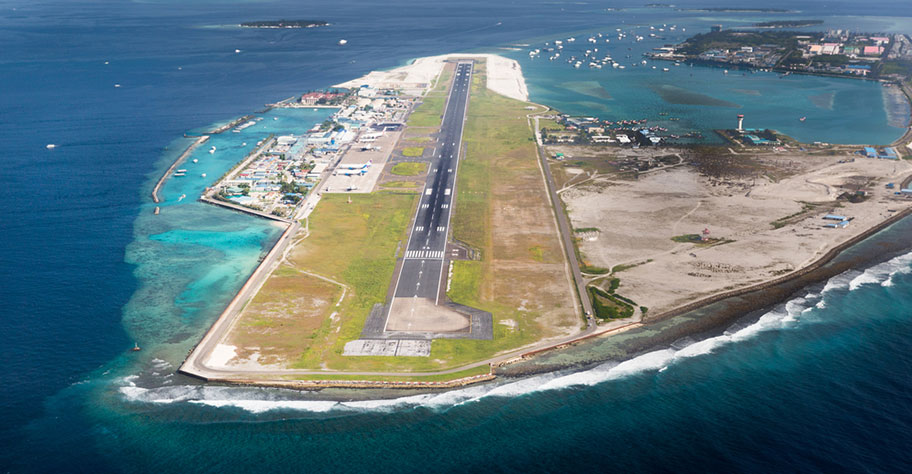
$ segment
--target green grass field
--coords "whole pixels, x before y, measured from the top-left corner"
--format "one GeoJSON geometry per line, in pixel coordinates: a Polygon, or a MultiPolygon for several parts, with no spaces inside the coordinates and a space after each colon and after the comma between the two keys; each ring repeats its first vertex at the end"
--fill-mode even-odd
{"type": "MultiPolygon", "coordinates": [[[[477,65],[465,129],[466,157],[460,165],[452,226],[455,237],[482,251],[482,261],[453,261],[454,271],[448,294],[453,301],[491,312],[494,316],[494,340],[437,339],[432,344],[431,357],[342,357],[344,344],[359,337],[369,311],[375,304],[384,302],[390,284],[397,252],[401,253],[408,234],[407,229],[420,197],[413,192],[391,191],[359,195],[325,195],[309,220],[310,235],[294,248],[288,260],[299,269],[325,276],[346,285],[346,293],[340,304],[327,310],[321,325],[305,337],[301,355],[291,364],[294,368],[320,370],[402,372],[402,377],[375,377],[335,374],[300,379],[379,380],[446,380],[488,372],[487,365],[453,374],[430,377],[410,377],[409,372],[427,372],[457,368],[533,342],[553,333],[556,326],[576,328],[578,324],[567,289],[553,283],[563,279],[563,256],[556,233],[540,222],[552,222],[532,136],[526,120],[526,104],[488,91],[484,81],[484,64],[477,65]],[[508,206],[533,217],[529,232],[493,222],[494,210],[508,206]],[[493,240],[495,225],[517,242],[508,244],[493,240]],[[500,256],[495,264],[495,248],[500,256]]],[[[418,117],[417,122],[438,124],[442,108],[429,112],[436,98],[445,98],[448,76],[421,107],[425,118],[418,117]]],[[[425,163],[399,163],[393,169],[393,174],[426,172],[425,163]]],[[[382,187],[409,189],[408,181],[393,181],[382,187]]]]}
{"type": "Polygon", "coordinates": [[[416,176],[425,173],[427,169],[427,163],[419,162],[401,162],[393,166],[391,170],[392,174],[400,176],[416,176]]]}
{"type": "Polygon", "coordinates": [[[331,278],[348,286],[349,290],[339,307],[333,307],[337,320],[326,314],[324,324],[310,336],[314,341],[293,365],[297,368],[320,368],[324,363],[329,367],[343,369],[357,359],[341,357],[343,343],[358,338],[364,322],[373,304],[384,302],[395,264],[395,255],[398,245],[407,238],[407,227],[417,202],[417,195],[412,193],[375,193],[360,195],[326,194],[310,218],[310,236],[297,245],[289,257],[290,262],[300,268],[331,278]]]}
{"type": "Polygon", "coordinates": [[[407,147],[402,150],[402,155],[406,157],[418,157],[422,156],[424,151],[424,147],[407,147]]]}
{"type": "Polygon", "coordinates": [[[410,127],[437,127],[440,125],[448,94],[450,81],[452,74],[450,67],[446,67],[441,73],[436,87],[427,93],[422,99],[421,104],[410,114],[407,124],[410,127]]]}
{"type": "Polygon", "coordinates": [[[416,189],[419,184],[411,181],[390,181],[381,184],[381,188],[398,189],[416,189]]]}

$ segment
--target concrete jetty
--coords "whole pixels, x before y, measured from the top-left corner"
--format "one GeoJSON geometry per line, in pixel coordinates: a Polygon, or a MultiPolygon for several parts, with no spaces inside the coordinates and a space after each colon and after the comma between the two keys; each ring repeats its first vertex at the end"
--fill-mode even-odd
{"type": "Polygon", "coordinates": [[[203,135],[193,142],[172,164],[165,172],[159,180],[153,189],[152,194],[153,201],[157,204],[161,202],[158,196],[158,192],[168,178],[180,164],[184,162],[188,156],[192,153],[195,148],[204,143],[209,139],[209,135],[203,135]]]}

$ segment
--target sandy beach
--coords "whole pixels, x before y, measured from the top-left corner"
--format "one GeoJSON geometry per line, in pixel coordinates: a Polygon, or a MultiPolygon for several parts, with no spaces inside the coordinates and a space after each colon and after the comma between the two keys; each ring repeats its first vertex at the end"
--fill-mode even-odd
{"type": "Polygon", "coordinates": [[[420,95],[432,85],[441,71],[446,60],[457,58],[469,58],[484,59],[486,63],[487,88],[502,95],[519,100],[528,101],[528,93],[520,65],[517,61],[492,54],[448,54],[443,55],[419,58],[408,65],[385,71],[373,71],[363,77],[335,85],[339,88],[353,88],[365,85],[376,88],[397,88],[409,93],[420,95]]]}

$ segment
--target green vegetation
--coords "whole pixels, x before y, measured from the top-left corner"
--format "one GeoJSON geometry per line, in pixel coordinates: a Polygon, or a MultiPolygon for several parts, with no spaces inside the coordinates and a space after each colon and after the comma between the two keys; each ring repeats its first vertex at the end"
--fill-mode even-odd
{"type": "Polygon", "coordinates": [[[764,31],[758,32],[723,30],[724,31],[698,34],[687,40],[682,47],[678,49],[679,53],[696,55],[711,49],[735,49],[744,46],[757,46],[763,44],[774,45],[781,49],[791,50],[799,47],[795,32],[785,31],[764,31]]]}
{"type": "Polygon", "coordinates": [[[821,205],[813,203],[802,202],[802,209],[797,212],[771,222],[771,224],[774,229],[778,229],[787,225],[794,219],[818,208],[821,205]]]}
{"type": "Polygon", "coordinates": [[[423,155],[424,149],[423,147],[407,147],[402,150],[402,155],[406,157],[419,157],[423,155]]]}
{"type": "Polygon", "coordinates": [[[441,72],[436,87],[427,93],[421,100],[421,104],[416,107],[409,117],[407,123],[408,127],[437,127],[440,125],[447,98],[452,71],[449,66],[441,72]]]}
{"type": "Polygon", "coordinates": [[[633,316],[634,310],[633,306],[616,295],[607,292],[596,287],[589,286],[588,290],[592,299],[595,316],[600,319],[621,319],[633,316]]]}
{"type": "Polygon", "coordinates": [[[733,240],[727,239],[709,238],[705,240],[698,234],[686,234],[672,237],[672,241],[680,243],[692,243],[697,245],[706,247],[715,245],[719,245],[734,242],[733,240]]]}
{"type": "Polygon", "coordinates": [[[609,285],[608,292],[610,293],[614,293],[618,288],[620,284],[620,279],[618,278],[611,278],[609,281],[609,285]]]}
{"type": "Polygon", "coordinates": [[[912,60],[886,60],[882,62],[879,74],[884,75],[900,75],[906,78],[912,77],[912,60]]]}
{"type": "Polygon", "coordinates": [[[349,289],[340,306],[331,306],[324,311],[321,324],[310,336],[313,342],[291,365],[295,368],[317,369],[324,367],[341,370],[350,369],[366,370],[387,368],[396,360],[375,361],[382,358],[361,358],[341,357],[344,343],[358,338],[364,322],[373,305],[384,302],[395,264],[395,252],[401,241],[405,241],[409,220],[418,200],[416,195],[411,193],[374,193],[361,195],[324,194],[321,202],[309,219],[310,235],[295,246],[288,260],[297,269],[315,273],[346,285],[349,289]]]}
{"type": "Polygon", "coordinates": [[[611,270],[612,274],[624,271],[653,261],[652,259],[646,259],[646,260],[630,264],[623,264],[615,265],[611,270]]]}
{"type": "Polygon", "coordinates": [[[584,273],[595,275],[607,274],[611,272],[611,269],[597,266],[592,266],[585,262],[581,262],[580,267],[580,271],[584,273]]]}
{"type": "Polygon", "coordinates": [[[698,243],[702,240],[700,234],[686,234],[677,236],[671,238],[674,242],[683,243],[698,243]]]}
{"type": "Polygon", "coordinates": [[[778,21],[769,21],[756,23],[753,26],[761,28],[793,28],[814,26],[824,24],[823,20],[780,20],[778,21]]]}
{"type": "Polygon", "coordinates": [[[400,162],[393,166],[391,170],[391,173],[398,176],[416,176],[425,173],[427,169],[427,163],[419,162],[400,162]]]}
{"type": "Polygon", "coordinates": [[[489,356],[497,352],[521,346],[579,325],[572,308],[572,296],[565,282],[562,248],[552,225],[550,205],[545,194],[534,141],[526,117],[528,104],[496,94],[485,87],[483,64],[478,64],[475,70],[465,131],[466,158],[460,164],[454,213],[451,222],[454,238],[480,251],[481,260],[453,262],[453,272],[448,295],[454,302],[491,312],[494,320],[494,337],[492,341],[462,340],[435,340],[432,358],[451,357],[468,360],[489,356]],[[500,211],[505,208],[514,209],[509,215],[500,211]],[[513,219],[516,215],[526,216],[522,219],[513,219]]]}
{"type": "Polygon", "coordinates": [[[839,54],[835,55],[819,55],[812,58],[814,63],[826,64],[830,66],[843,66],[849,63],[851,59],[847,56],[839,54]]]}
{"type": "MultiPolygon", "coordinates": [[[[487,373],[487,365],[445,376],[419,377],[408,373],[436,371],[459,367],[552,336],[578,329],[578,323],[564,273],[563,253],[551,218],[535,148],[525,117],[527,104],[489,92],[484,85],[484,68],[482,63],[476,67],[464,139],[467,149],[465,161],[461,163],[452,227],[456,238],[478,249],[482,260],[455,261],[447,295],[455,302],[491,312],[494,317],[493,340],[438,339],[433,342],[431,357],[342,357],[344,344],[358,338],[371,308],[385,301],[395,264],[395,255],[402,250],[418,198],[413,192],[390,191],[361,195],[325,195],[309,221],[309,236],[300,240],[287,259],[292,270],[312,273],[339,283],[327,286],[327,291],[346,289],[341,300],[325,297],[311,331],[297,331],[292,337],[299,342],[300,353],[286,359],[293,368],[316,370],[397,372],[403,375],[392,377],[369,377],[330,373],[318,376],[300,376],[302,380],[322,378],[345,380],[444,380],[487,373]],[[525,217],[520,220],[500,211],[509,206],[525,217]]],[[[395,181],[383,187],[409,189],[408,181],[395,181]]],[[[315,298],[303,293],[299,305],[316,305],[315,298]]]]}
{"type": "Polygon", "coordinates": [[[381,187],[386,188],[399,188],[406,189],[411,188],[413,189],[418,187],[418,183],[410,181],[391,181],[389,182],[381,183],[381,187]]]}
{"type": "Polygon", "coordinates": [[[593,227],[589,227],[585,228],[580,228],[574,229],[574,232],[579,233],[599,232],[601,231],[597,228],[593,227]]]}

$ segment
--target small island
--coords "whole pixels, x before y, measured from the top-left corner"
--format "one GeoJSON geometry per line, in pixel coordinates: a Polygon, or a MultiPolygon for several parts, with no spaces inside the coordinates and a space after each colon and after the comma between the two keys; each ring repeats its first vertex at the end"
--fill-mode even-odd
{"type": "Polygon", "coordinates": [[[755,23],[753,26],[756,28],[795,28],[815,26],[823,24],[823,20],[782,20],[780,21],[771,21],[755,23]]]}
{"type": "Polygon", "coordinates": [[[715,25],[710,32],[697,34],[676,45],[659,48],[645,56],[656,59],[723,66],[734,69],[738,68],[781,72],[783,76],[795,73],[871,79],[905,84],[912,76],[912,39],[902,34],[853,32],[846,30],[830,30],[826,32],[770,31],[722,30],[722,25],[715,25]]]}
{"type": "Polygon", "coordinates": [[[326,21],[304,20],[271,20],[269,21],[256,21],[244,22],[239,25],[240,27],[249,28],[311,28],[327,26],[330,24],[326,21]]]}
{"type": "Polygon", "coordinates": [[[793,10],[773,8],[736,8],[715,7],[711,8],[695,8],[689,9],[685,8],[679,9],[679,11],[702,12],[725,13],[797,13],[793,10]]]}

